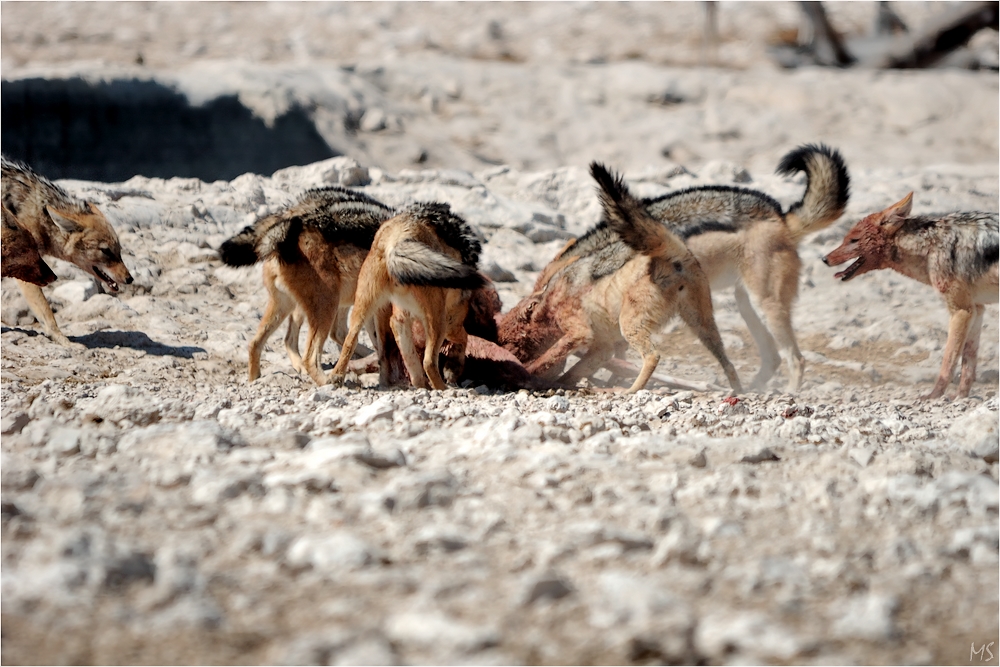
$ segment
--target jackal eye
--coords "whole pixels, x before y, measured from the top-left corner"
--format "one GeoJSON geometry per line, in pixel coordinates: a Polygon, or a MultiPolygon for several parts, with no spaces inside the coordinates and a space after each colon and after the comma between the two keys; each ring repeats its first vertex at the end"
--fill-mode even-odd
{"type": "Polygon", "coordinates": [[[858,238],[853,238],[848,241],[853,244],[855,243],[858,243],[860,239],[858,238]]]}
{"type": "Polygon", "coordinates": [[[111,249],[106,247],[99,248],[103,255],[110,260],[117,261],[117,258],[115,254],[111,249]]]}

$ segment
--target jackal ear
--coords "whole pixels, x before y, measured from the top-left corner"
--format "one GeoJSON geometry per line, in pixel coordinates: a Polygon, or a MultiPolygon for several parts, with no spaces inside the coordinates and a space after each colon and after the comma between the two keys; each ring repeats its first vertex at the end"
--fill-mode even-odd
{"type": "Polygon", "coordinates": [[[913,193],[912,191],[891,207],[895,214],[905,218],[911,214],[913,193]]]}
{"type": "Polygon", "coordinates": [[[890,233],[896,233],[910,215],[910,210],[913,206],[913,194],[912,192],[882,212],[882,219],[878,221],[882,229],[890,233]]]}
{"type": "Polygon", "coordinates": [[[74,220],[60,214],[50,206],[46,206],[45,209],[55,224],[65,233],[72,233],[80,230],[80,225],[74,220]]]}
{"type": "Polygon", "coordinates": [[[894,232],[898,230],[906,220],[910,214],[912,207],[912,202],[913,192],[910,192],[906,197],[886,209],[883,213],[882,219],[880,223],[882,227],[894,232]]]}

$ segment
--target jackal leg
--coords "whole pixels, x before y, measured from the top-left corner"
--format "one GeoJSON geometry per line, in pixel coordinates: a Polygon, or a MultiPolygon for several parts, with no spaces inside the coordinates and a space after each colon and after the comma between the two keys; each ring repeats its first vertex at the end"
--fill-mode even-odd
{"type": "Polygon", "coordinates": [[[763,313],[769,331],[786,361],[788,372],[788,390],[794,392],[800,388],[804,371],[805,362],[797,343],[791,320],[791,311],[797,292],[801,261],[794,247],[767,253],[758,253],[754,258],[754,264],[743,271],[742,279],[747,289],[763,313]]]}
{"type": "Polygon", "coordinates": [[[938,378],[931,392],[922,398],[927,399],[932,399],[941,397],[952,378],[956,364],[964,347],[975,312],[975,305],[970,303],[958,305],[948,303],[951,314],[949,325],[949,331],[941,367],[938,378]]]}
{"type": "Polygon", "coordinates": [[[985,308],[984,304],[976,304],[975,312],[970,325],[962,355],[962,368],[960,382],[956,396],[960,398],[968,397],[972,385],[975,381],[977,358],[982,329],[982,324],[985,308]]]}
{"type": "Polygon", "coordinates": [[[431,386],[435,389],[442,390],[447,388],[438,368],[439,352],[444,340],[446,324],[445,320],[444,303],[436,312],[425,312],[422,322],[425,332],[426,338],[423,361],[423,369],[431,386]]]}
{"type": "MultiPolygon", "coordinates": [[[[370,265],[366,262],[361,269],[358,280],[359,287],[356,293],[353,307],[350,315],[348,331],[343,343],[338,360],[327,379],[332,383],[339,384],[343,382],[351,359],[357,346],[361,330],[387,301],[388,275],[384,270],[370,265]]],[[[383,347],[376,342],[377,347],[383,347]]],[[[380,367],[382,360],[380,355],[380,367]]]]}
{"type": "Polygon", "coordinates": [[[682,319],[694,332],[705,346],[721,365],[732,389],[738,393],[743,391],[737,372],[726,354],[714,317],[714,312],[708,287],[689,283],[690,289],[679,300],[678,312],[682,319]]]}
{"type": "MultiPolygon", "coordinates": [[[[269,289],[269,297],[264,314],[259,324],[257,332],[248,345],[249,367],[249,381],[253,383],[260,375],[260,359],[262,350],[267,341],[285,319],[295,308],[295,302],[289,295],[281,291],[269,289]]],[[[286,334],[285,343],[288,348],[288,334],[286,334]]],[[[297,334],[296,330],[296,347],[297,345],[297,334]]],[[[290,322],[289,329],[293,326],[290,322]]]]}
{"type": "Polygon", "coordinates": [[[301,327],[304,319],[304,315],[300,309],[296,307],[291,311],[284,341],[285,349],[291,363],[296,372],[301,373],[305,370],[299,350],[299,339],[301,327]]]}
{"type": "Polygon", "coordinates": [[[589,332],[572,332],[564,334],[561,338],[540,357],[526,366],[529,373],[544,379],[552,379],[560,374],[568,356],[575,351],[582,348],[589,348],[593,342],[593,337],[589,332]]]}
{"type": "MultiPolygon", "coordinates": [[[[643,365],[638,375],[626,393],[634,393],[644,388],[659,363],[661,356],[651,338],[665,323],[666,315],[676,310],[676,302],[658,300],[657,308],[641,307],[634,299],[624,298],[620,318],[621,333],[633,349],[640,353],[643,359],[643,365]]],[[[643,302],[650,303],[652,299],[644,299],[643,302]]]]}
{"type": "Polygon", "coordinates": [[[71,341],[59,330],[54,314],[40,286],[17,280],[18,286],[36,318],[42,326],[44,332],[55,343],[66,346],[72,345],[71,341]]]}
{"type": "Polygon", "coordinates": [[[412,329],[413,320],[409,313],[399,310],[390,318],[390,325],[406,369],[410,377],[411,385],[416,388],[427,388],[427,383],[421,363],[420,357],[415,346],[412,329]]]}
{"type": "Polygon", "coordinates": [[[751,302],[748,292],[742,284],[737,283],[735,290],[736,303],[739,311],[750,331],[761,358],[761,367],[751,383],[751,387],[756,390],[763,389],[780,365],[781,361],[776,342],[759,317],[751,302]]]}

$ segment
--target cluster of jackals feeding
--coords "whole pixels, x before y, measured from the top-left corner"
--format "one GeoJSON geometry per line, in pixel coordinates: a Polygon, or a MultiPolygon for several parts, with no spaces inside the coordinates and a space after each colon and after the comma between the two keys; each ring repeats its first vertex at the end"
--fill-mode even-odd
{"type": "MultiPolygon", "coordinates": [[[[597,162],[591,165],[602,209],[602,220],[579,239],[571,240],[541,272],[530,295],[504,314],[494,285],[477,269],[481,247],[473,229],[444,203],[419,203],[395,210],[360,192],[340,187],[309,189],[291,206],[260,219],[220,246],[221,260],[232,267],[262,263],[269,302],[249,350],[249,380],[259,377],[262,347],[284,320],[290,320],[284,343],[293,367],[321,384],[342,382],[348,370],[378,370],[382,386],[397,384],[407,377],[413,386],[440,389],[464,379],[506,388],[572,386],[604,366],[619,375],[636,375],[629,392],[640,390],[654,374],[661,355],[652,338],[674,315],[680,316],[720,364],[734,392],[743,386],[725,351],[715,321],[710,290],[734,287],[737,305],[761,355],[761,367],[750,386],[762,389],[786,359],[789,391],[800,388],[805,365],[790,322],[801,264],[797,248],[803,236],[829,226],[842,215],[849,197],[849,175],[840,153],[825,146],[806,145],[789,152],[777,167],[780,174],[806,173],[804,198],[785,212],[775,199],[755,190],[725,186],[694,187],[652,199],[634,198],[622,180],[597,162]],[[321,371],[321,353],[328,336],[340,343],[340,356],[329,375],[321,371]],[[377,350],[353,362],[361,329],[366,329],[377,350]],[[304,355],[299,355],[298,340],[303,320],[310,326],[304,355]],[[623,360],[629,346],[643,357],[641,369],[623,360]],[[568,356],[580,352],[581,360],[563,373],[568,356]]],[[[962,367],[957,396],[967,396],[973,383],[984,305],[998,301],[998,217],[995,212],[910,216],[911,196],[858,222],[824,262],[831,266],[856,260],[836,277],[846,280],[873,269],[892,268],[940,291],[952,315],[939,379],[928,397],[942,396],[960,355],[962,367]]],[[[51,338],[66,342],[39,287],[55,279],[39,254],[69,259],[114,291],[130,280],[115,233],[95,205],[77,200],[24,165],[3,161],[3,275],[17,277],[29,304],[51,338]]]]}

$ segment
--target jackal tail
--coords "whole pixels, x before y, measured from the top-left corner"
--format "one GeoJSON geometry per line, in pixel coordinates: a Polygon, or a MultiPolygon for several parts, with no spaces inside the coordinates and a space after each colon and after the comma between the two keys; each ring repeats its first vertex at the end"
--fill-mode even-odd
{"type": "Polygon", "coordinates": [[[470,266],[439,252],[416,240],[408,239],[398,243],[386,253],[386,267],[389,274],[395,281],[402,285],[429,286],[474,290],[483,287],[486,283],[484,276],[480,274],[475,266],[470,266]]]}
{"type": "Polygon", "coordinates": [[[799,172],[805,172],[807,180],[806,189],[802,199],[791,207],[786,215],[787,224],[797,240],[812,232],[818,231],[828,226],[841,216],[848,202],[850,181],[848,171],[842,156],[838,151],[823,144],[808,144],[799,147],[785,155],[775,171],[781,175],[789,175],[799,172]]]}
{"type": "Polygon", "coordinates": [[[219,249],[220,258],[224,264],[234,267],[243,267],[253,265],[276,254],[285,259],[290,241],[294,241],[302,227],[301,219],[297,218],[273,220],[264,219],[254,225],[248,226],[222,244],[219,249]]]}
{"type": "Polygon", "coordinates": [[[642,202],[630,193],[621,176],[610,173],[601,163],[593,162],[591,166],[591,174],[599,186],[599,197],[604,213],[604,222],[631,248],[637,252],[649,256],[661,256],[671,254],[685,254],[687,250],[681,239],[667,229],[665,225],[658,221],[649,214],[642,202]]]}

